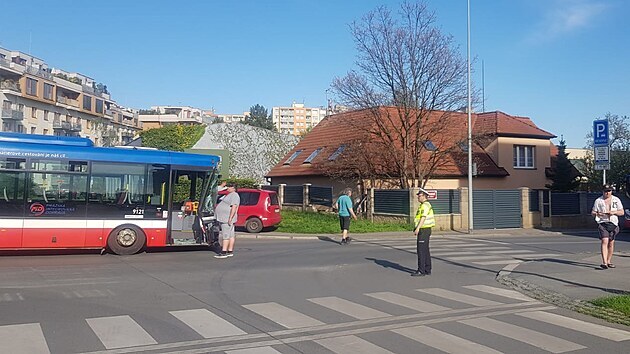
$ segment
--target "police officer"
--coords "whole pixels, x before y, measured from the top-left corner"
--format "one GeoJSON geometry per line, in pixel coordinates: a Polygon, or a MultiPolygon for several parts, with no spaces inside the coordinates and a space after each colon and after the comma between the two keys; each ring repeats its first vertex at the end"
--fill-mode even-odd
{"type": "Polygon", "coordinates": [[[418,200],[420,203],[414,219],[414,233],[417,238],[417,245],[418,267],[417,271],[411,273],[411,276],[421,276],[430,275],[432,267],[429,246],[429,241],[432,229],[435,225],[434,213],[431,205],[428,201],[428,192],[420,187],[417,196],[418,200]]]}

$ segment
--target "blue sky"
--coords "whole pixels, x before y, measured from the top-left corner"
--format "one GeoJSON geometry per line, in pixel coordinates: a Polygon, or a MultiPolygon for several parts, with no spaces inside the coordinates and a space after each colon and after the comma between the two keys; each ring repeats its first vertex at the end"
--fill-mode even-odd
{"type": "MultiPolygon", "coordinates": [[[[326,90],[335,76],[342,76],[354,67],[356,52],[347,25],[379,5],[397,6],[398,1],[352,0],[294,0],[184,1],[113,0],[96,2],[59,0],[54,2],[31,0],[11,2],[0,7],[0,46],[33,54],[54,67],[85,74],[107,85],[115,100],[128,107],[147,108],[152,105],[187,105],[202,108],[214,108],[217,113],[241,113],[257,103],[269,108],[303,101],[308,106],[324,106],[326,101],[326,90]]],[[[471,54],[477,58],[473,76],[474,85],[482,88],[481,61],[484,65],[485,110],[531,117],[540,127],[566,139],[569,147],[582,147],[595,119],[608,113],[630,116],[630,0],[471,0],[471,54]]],[[[466,0],[428,0],[427,5],[437,13],[437,22],[444,33],[453,35],[464,57],[466,53],[466,0]]]]}

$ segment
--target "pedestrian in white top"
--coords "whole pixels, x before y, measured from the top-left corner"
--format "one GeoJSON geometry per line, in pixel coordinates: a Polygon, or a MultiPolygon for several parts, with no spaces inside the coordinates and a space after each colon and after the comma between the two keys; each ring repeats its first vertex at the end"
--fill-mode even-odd
{"type": "Polygon", "coordinates": [[[624,216],[624,208],[620,199],[612,194],[613,188],[607,184],[603,186],[603,195],[596,200],[592,209],[592,214],[598,224],[599,237],[601,241],[601,248],[602,264],[599,266],[603,269],[616,268],[612,262],[612,258],[614,250],[614,242],[616,235],[620,232],[619,224],[619,220],[618,216],[624,216]]]}

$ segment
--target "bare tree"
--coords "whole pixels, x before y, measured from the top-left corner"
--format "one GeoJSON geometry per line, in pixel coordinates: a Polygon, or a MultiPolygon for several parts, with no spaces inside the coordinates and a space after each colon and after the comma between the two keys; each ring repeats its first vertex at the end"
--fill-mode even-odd
{"type": "MultiPolygon", "coordinates": [[[[445,132],[453,123],[451,116],[453,111],[460,111],[467,105],[467,63],[455,45],[452,37],[442,34],[435,24],[435,16],[422,2],[412,3],[404,2],[395,16],[385,7],[380,7],[364,16],[361,21],[352,23],[350,27],[358,50],[357,71],[351,71],[344,77],[334,79],[332,89],[341,103],[354,108],[367,108],[366,121],[355,124],[354,128],[364,131],[371,144],[379,146],[381,156],[387,163],[387,168],[363,173],[368,175],[381,174],[397,179],[401,189],[425,184],[431,174],[446,161],[445,156],[451,156],[454,148],[452,139],[445,139],[445,132]]],[[[461,118],[458,122],[460,132],[464,129],[461,118]]]]}

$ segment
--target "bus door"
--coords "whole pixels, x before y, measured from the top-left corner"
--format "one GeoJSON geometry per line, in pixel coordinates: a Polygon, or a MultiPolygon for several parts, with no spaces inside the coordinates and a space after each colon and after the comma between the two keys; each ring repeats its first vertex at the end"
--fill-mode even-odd
{"type": "Polygon", "coordinates": [[[87,204],[88,174],[87,161],[31,160],[31,171],[27,186],[26,216],[24,220],[23,238],[22,247],[29,248],[61,248],[84,247],[87,224],[86,216],[87,204]]]}
{"type": "Polygon", "coordinates": [[[0,159],[0,248],[18,248],[22,246],[22,237],[24,216],[25,204],[24,196],[26,189],[26,173],[24,172],[26,159],[9,159],[0,159]]]}
{"type": "Polygon", "coordinates": [[[185,170],[173,170],[172,191],[172,205],[170,209],[171,237],[174,244],[183,244],[196,243],[192,229],[196,217],[199,204],[200,195],[205,172],[185,170]]]}

